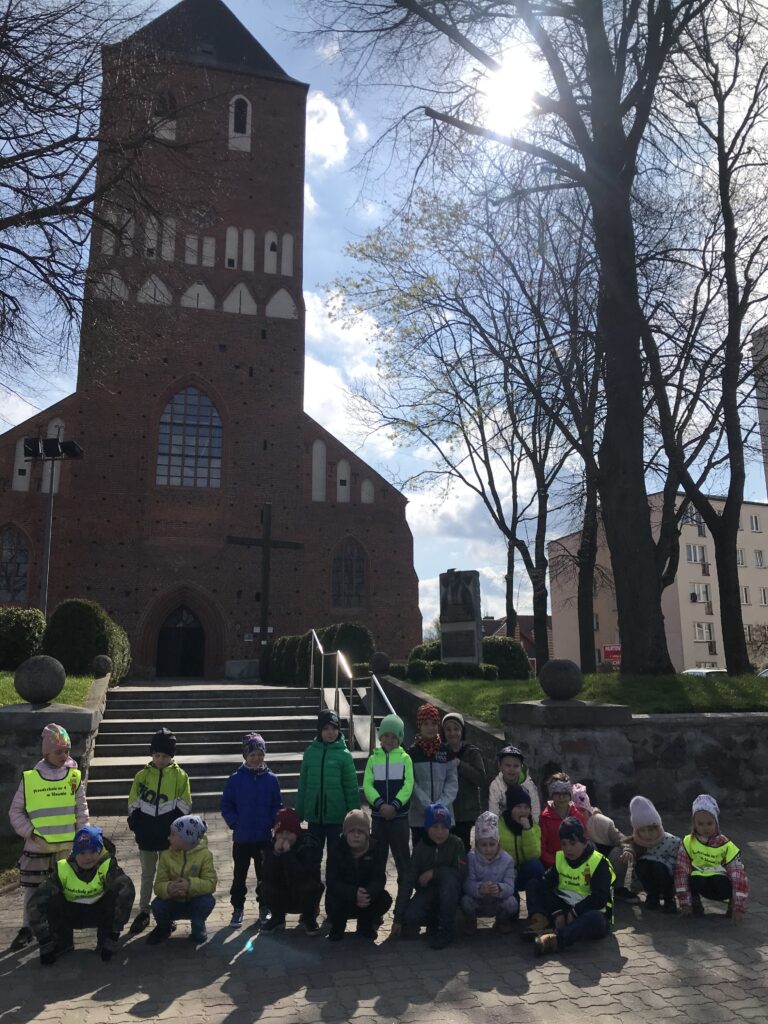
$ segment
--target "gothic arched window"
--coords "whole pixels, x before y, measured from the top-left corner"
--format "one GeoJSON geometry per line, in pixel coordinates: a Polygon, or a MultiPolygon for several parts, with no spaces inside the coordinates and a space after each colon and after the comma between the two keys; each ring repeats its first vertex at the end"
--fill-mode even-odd
{"type": "Polygon", "coordinates": [[[7,525],[0,528],[0,603],[25,603],[27,598],[28,580],[29,548],[24,536],[15,526],[7,525]]]}
{"type": "Polygon", "coordinates": [[[175,395],[166,406],[160,420],[157,457],[156,484],[163,486],[205,487],[219,488],[221,481],[222,443],[222,428],[219,413],[209,397],[194,386],[190,386],[175,395]]]}
{"type": "Polygon", "coordinates": [[[229,105],[229,149],[238,150],[249,152],[251,148],[251,134],[252,110],[250,102],[244,96],[238,96],[231,99],[229,105]]]}
{"type": "Polygon", "coordinates": [[[334,607],[352,608],[361,607],[366,604],[366,555],[362,546],[355,539],[349,538],[341,543],[334,554],[332,569],[332,603],[334,607]]]}

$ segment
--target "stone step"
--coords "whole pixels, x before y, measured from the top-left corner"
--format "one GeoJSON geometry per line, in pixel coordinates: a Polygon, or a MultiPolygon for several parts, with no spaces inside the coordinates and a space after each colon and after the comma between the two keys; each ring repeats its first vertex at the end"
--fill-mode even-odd
{"type": "MultiPolygon", "coordinates": [[[[190,755],[199,754],[227,754],[236,758],[241,758],[242,746],[240,733],[235,739],[216,740],[197,733],[201,740],[196,742],[190,741],[189,736],[182,735],[177,751],[177,759],[181,762],[190,755]]],[[[114,734],[114,742],[105,742],[106,737],[96,742],[95,753],[98,758],[107,758],[124,756],[148,759],[146,736],[141,738],[141,742],[128,742],[123,735],[114,734]]],[[[310,741],[304,734],[293,739],[275,740],[268,740],[268,751],[270,759],[279,753],[299,752],[303,753],[310,741]]]]}
{"type": "MultiPolygon", "coordinates": [[[[174,717],[178,719],[189,718],[205,718],[242,717],[242,712],[251,710],[254,715],[261,706],[256,701],[252,705],[239,708],[223,708],[219,705],[205,706],[197,703],[176,707],[169,705],[146,707],[120,707],[114,709],[114,715],[122,719],[143,719],[152,718],[156,721],[168,719],[174,717]]],[[[295,711],[311,719],[316,723],[318,711],[310,705],[289,705],[287,713],[291,714],[295,711]]],[[[111,720],[113,716],[111,706],[107,705],[106,713],[111,720]]]]}
{"type": "MultiPolygon", "coordinates": [[[[126,817],[126,795],[100,795],[88,798],[90,816],[93,823],[98,823],[99,819],[109,816],[126,817]]],[[[193,793],[193,813],[218,811],[220,807],[221,790],[213,789],[202,789],[193,793]]],[[[294,806],[296,794],[294,790],[283,790],[282,794],[283,802],[286,806],[294,806]]]]}
{"type": "MultiPolygon", "coordinates": [[[[89,804],[92,797],[111,796],[115,795],[122,796],[127,807],[128,797],[132,776],[127,777],[89,778],[87,792],[89,804]]],[[[200,788],[218,791],[221,795],[225,784],[230,775],[237,769],[238,765],[233,761],[230,770],[216,774],[190,775],[190,785],[193,795],[200,788]]],[[[298,785],[299,777],[299,772],[294,765],[294,770],[280,770],[275,773],[279,775],[281,790],[295,791],[298,785]]]]}
{"type": "Polygon", "coordinates": [[[214,698],[207,698],[203,700],[176,700],[153,704],[149,702],[139,701],[108,702],[107,707],[111,714],[124,716],[126,712],[143,711],[148,715],[153,715],[158,710],[186,710],[190,708],[199,708],[207,711],[218,708],[231,710],[234,715],[247,714],[255,709],[261,709],[272,714],[293,714],[300,708],[303,714],[317,715],[318,707],[316,703],[302,702],[288,702],[282,699],[271,702],[265,702],[251,698],[239,700],[224,698],[218,701],[214,698]]]}
{"type": "MultiPolygon", "coordinates": [[[[191,728],[183,728],[176,733],[178,741],[183,743],[226,742],[241,746],[243,735],[250,730],[242,727],[239,723],[230,729],[228,720],[217,721],[215,728],[205,728],[202,723],[193,723],[191,728]]],[[[124,729],[100,729],[96,746],[103,744],[128,743],[138,745],[149,757],[150,734],[144,730],[124,729]]],[[[281,729],[258,730],[258,719],[248,719],[268,742],[268,753],[272,748],[271,743],[306,739],[307,744],[315,733],[293,724],[292,720],[287,720],[288,727],[281,729]]]]}

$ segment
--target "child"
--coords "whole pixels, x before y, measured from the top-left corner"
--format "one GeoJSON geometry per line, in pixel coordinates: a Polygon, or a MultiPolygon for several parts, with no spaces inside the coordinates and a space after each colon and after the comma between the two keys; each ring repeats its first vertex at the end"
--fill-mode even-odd
{"type": "Polygon", "coordinates": [[[468,855],[468,875],[464,882],[464,894],[461,899],[461,906],[464,916],[464,934],[473,934],[477,929],[477,917],[495,917],[494,928],[502,934],[509,934],[512,930],[512,921],[517,916],[519,905],[516,895],[515,865],[510,855],[501,848],[499,841],[499,820],[495,814],[487,811],[479,815],[475,823],[474,848],[468,855]]]}
{"type": "Polygon", "coordinates": [[[317,737],[311,741],[303,756],[295,808],[300,819],[308,822],[310,835],[318,842],[321,854],[326,841],[330,843],[338,837],[342,823],[348,811],[359,808],[359,789],[354,761],[340,732],[339,716],[333,710],[325,709],[318,716],[317,737]]]}
{"type": "Polygon", "coordinates": [[[157,924],[146,940],[149,945],[159,944],[171,935],[173,922],[180,919],[191,920],[190,939],[197,945],[207,942],[206,920],[215,906],[214,892],[217,884],[217,875],[205,835],[208,830],[206,822],[198,815],[185,815],[174,820],[170,826],[169,848],[160,853],[154,889],[156,897],[150,906],[157,924]]]}
{"type": "Polygon", "coordinates": [[[567,817],[560,823],[559,836],[562,849],[556,852],[554,864],[541,879],[531,884],[526,894],[530,918],[543,921],[555,929],[534,936],[536,954],[541,955],[562,950],[584,938],[597,939],[604,937],[610,930],[613,915],[612,888],[614,876],[610,861],[588,841],[583,821],[574,817],[567,817]]]}
{"type": "Polygon", "coordinates": [[[541,839],[541,860],[545,868],[554,866],[556,854],[560,850],[559,829],[563,820],[568,817],[576,817],[586,829],[586,822],[582,813],[572,801],[572,785],[567,775],[561,771],[553,774],[547,781],[547,787],[550,800],[540,815],[541,839]]]}
{"type": "Polygon", "coordinates": [[[514,785],[507,788],[507,806],[499,822],[499,835],[501,846],[514,860],[516,871],[516,893],[527,888],[529,883],[543,876],[545,869],[541,861],[541,830],[539,825],[533,822],[530,795],[524,787],[514,785]]]}
{"type": "Polygon", "coordinates": [[[379,726],[378,732],[380,746],[369,757],[365,767],[363,792],[372,809],[372,834],[376,844],[385,850],[385,860],[391,848],[399,881],[407,864],[410,854],[410,836],[408,820],[408,811],[414,783],[411,757],[402,747],[404,728],[402,720],[395,714],[384,716],[379,726]]]}
{"type": "Polygon", "coordinates": [[[391,936],[418,934],[420,927],[426,923],[431,948],[441,950],[453,941],[456,915],[467,871],[466,857],[461,839],[450,833],[451,813],[445,805],[435,803],[426,807],[423,821],[425,836],[416,846],[398,889],[391,936]]]}
{"type": "Polygon", "coordinates": [[[453,807],[454,824],[451,831],[461,838],[467,853],[470,848],[470,837],[472,827],[481,810],[481,792],[486,786],[486,773],[484,761],[479,749],[475,746],[466,742],[466,727],[462,715],[456,712],[450,712],[443,717],[440,732],[442,739],[457,761],[458,791],[453,807]]]}
{"type": "Polygon", "coordinates": [[[674,886],[675,865],[681,842],[680,838],[664,831],[660,815],[651,801],[641,796],[634,796],[629,804],[630,816],[633,829],[632,836],[624,840],[622,857],[626,863],[633,865],[634,876],[641,884],[646,893],[645,909],[656,910],[663,904],[663,912],[671,914],[676,913],[674,886]]]}
{"type": "Polygon", "coordinates": [[[150,762],[137,773],[130,788],[128,810],[128,825],[133,832],[138,846],[141,872],[139,911],[129,930],[130,935],[140,934],[150,923],[150,904],[159,854],[169,847],[169,828],[173,821],[190,812],[192,804],[189,779],[186,773],[175,761],[176,737],[168,728],[160,728],[150,739],[150,762]]]}
{"type": "Polygon", "coordinates": [[[426,809],[429,805],[440,803],[452,813],[452,806],[458,792],[457,760],[449,749],[441,740],[439,735],[440,713],[435,705],[428,703],[420,706],[417,711],[415,741],[408,751],[413,762],[414,786],[409,813],[413,847],[423,838],[425,830],[423,824],[426,809]]]}
{"type": "Polygon", "coordinates": [[[276,814],[273,843],[265,852],[263,870],[263,897],[271,911],[270,919],[262,925],[261,932],[266,933],[274,932],[285,927],[286,913],[299,913],[302,926],[308,935],[317,936],[320,932],[317,917],[320,899],[324,890],[320,877],[320,865],[322,857],[322,846],[305,830],[301,828],[301,819],[293,808],[283,808],[276,814]]]}
{"type": "Polygon", "coordinates": [[[538,822],[541,810],[539,794],[535,784],[529,775],[524,756],[518,748],[512,745],[507,745],[500,750],[497,756],[500,771],[491,783],[489,791],[489,810],[501,817],[507,808],[506,789],[512,785],[521,786],[529,793],[532,819],[534,825],[538,822]]]}
{"type": "Polygon", "coordinates": [[[627,862],[623,857],[623,844],[627,837],[617,829],[614,821],[592,805],[586,787],[577,783],[573,785],[572,798],[574,804],[582,813],[587,825],[587,836],[598,851],[609,858],[616,876],[616,883],[614,889],[614,898],[634,905],[639,903],[639,898],[624,885],[627,869],[627,862]]]}
{"type": "Polygon", "coordinates": [[[357,935],[374,943],[384,915],[393,902],[385,887],[387,854],[386,847],[378,844],[371,835],[369,819],[363,810],[352,810],[344,818],[342,838],[329,849],[326,871],[326,911],[330,920],[329,940],[335,942],[343,939],[348,918],[357,918],[357,935]]]}
{"type": "Polygon", "coordinates": [[[133,882],[117,864],[114,845],[103,837],[102,828],[87,826],[77,831],[72,844],[70,856],[65,860],[58,860],[51,878],[34,890],[29,909],[32,928],[40,946],[40,963],[51,966],[59,955],[73,948],[73,929],[97,928],[97,947],[104,962],[109,961],[117,947],[121,932],[130,915],[135,895],[133,882]]]}
{"type": "Polygon", "coordinates": [[[33,769],[24,772],[9,809],[10,825],[25,841],[19,864],[20,878],[24,901],[22,925],[10,946],[11,951],[20,950],[34,940],[30,925],[29,904],[34,891],[51,875],[56,862],[69,856],[76,831],[88,825],[89,815],[84,788],[76,762],[70,757],[71,741],[66,729],[51,722],[42,732],[42,758],[33,769]]]}
{"type": "Polygon", "coordinates": [[[257,882],[256,891],[259,904],[259,919],[262,924],[268,919],[269,911],[261,894],[262,868],[264,851],[270,844],[275,817],[282,804],[281,793],[278,778],[265,764],[266,743],[259,733],[253,732],[243,737],[243,752],[244,764],[227,780],[220,805],[221,814],[233,833],[233,879],[230,894],[233,911],[229,926],[236,928],[243,924],[245,898],[247,893],[246,880],[251,861],[253,861],[257,882]]]}
{"type": "Polygon", "coordinates": [[[720,832],[718,803],[711,795],[701,794],[693,801],[691,833],[683,838],[677,856],[675,872],[675,887],[682,914],[686,916],[704,914],[701,898],[728,902],[727,916],[737,925],[742,924],[748,893],[748,881],[740,856],[740,849],[720,832]]]}

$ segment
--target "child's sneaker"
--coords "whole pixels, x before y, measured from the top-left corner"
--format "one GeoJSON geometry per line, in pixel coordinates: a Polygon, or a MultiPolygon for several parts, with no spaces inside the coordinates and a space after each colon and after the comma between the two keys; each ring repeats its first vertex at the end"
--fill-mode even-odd
{"type": "Polygon", "coordinates": [[[300,920],[306,934],[310,936],[316,936],[320,934],[320,927],[315,916],[303,915],[300,920]]]}
{"type": "Polygon", "coordinates": [[[206,943],[209,937],[204,923],[193,923],[191,929],[190,936],[190,940],[197,945],[201,945],[206,943]]]}
{"type": "Polygon", "coordinates": [[[244,910],[241,906],[240,908],[233,908],[232,916],[228,925],[232,928],[238,928],[242,926],[244,917],[244,910]]]}
{"type": "Polygon", "coordinates": [[[632,905],[636,905],[640,903],[639,896],[626,887],[619,887],[615,889],[614,898],[620,901],[632,905]]]}
{"type": "Polygon", "coordinates": [[[328,941],[333,942],[341,941],[345,935],[345,928],[340,926],[332,926],[327,936],[328,941]]]}
{"type": "Polygon", "coordinates": [[[705,912],[702,902],[701,897],[695,894],[692,898],[692,914],[695,916],[703,916],[705,912]]]}
{"type": "Polygon", "coordinates": [[[557,952],[559,949],[557,934],[553,933],[544,933],[536,938],[534,944],[534,951],[536,956],[541,956],[557,952]]]}
{"type": "Polygon", "coordinates": [[[644,906],[646,910],[654,911],[659,909],[661,904],[660,897],[656,894],[648,894],[645,899],[644,906]]]}
{"type": "Polygon", "coordinates": [[[27,926],[22,926],[10,945],[9,950],[13,952],[23,949],[34,941],[34,936],[32,930],[27,926]]]}
{"type": "Polygon", "coordinates": [[[271,933],[279,930],[285,928],[285,917],[273,913],[268,921],[261,926],[261,933],[271,933]]]}
{"type": "Polygon", "coordinates": [[[495,931],[502,935],[510,935],[514,930],[513,918],[509,916],[501,916],[496,918],[493,927],[495,931]]]}
{"type": "Polygon", "coordinates": [[[445,949],[452,941],[452,937],[444,932],[438,931],[431,937],[429,944],[431,949],[438,951],[445,949]]]}
{"type": "Polygon", "coordinates": [[[156,925],[147,937],[146,941],[148,945],[156,945],[166,940],[171,934],[171,928],[168,926],[162,925],[156,925]]]}
{"type": "Polygon", "coordinates": [[[665,900],[663,902],[662,912],[665,914],[677,914],[677,908],[676,901],[674,896],[663,899],[665,900]]]}
{"type": "Polygon", "coordinates": [[[141,911],[134,919],[129,929],[129,935],[137,935],[144,931],[150,923],[150,914],[146,911],[141,911]]]}
{"type": "Polygon", "coordinates": [[[259,912],[258,921],[262,926],[267,923],[270,919],[271,913],[268,907],[264,904],[259,904],[259,912]]]}

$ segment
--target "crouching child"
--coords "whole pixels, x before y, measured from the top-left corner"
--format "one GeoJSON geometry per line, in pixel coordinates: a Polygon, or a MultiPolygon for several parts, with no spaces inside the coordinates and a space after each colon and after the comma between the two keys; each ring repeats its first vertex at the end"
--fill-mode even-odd
{"type": "Polygon", "coordinates": [[[171,823],[169,835],[169,848],[160,854],[154,888],[156,897],[150,906],[157,924],[146,940],[149,945],[159,944],[170,936],[174,921],[189,920],[191,924],[190,938],[197,946],[207,941],[206,921],[214,907],[217,878],[212,855],[205,836],[208,829],[206,822],[198,815],[184,815],[171,823]]]}
{"type": "Polygon", "coordinates": [[[425,924],[432,949],[441,950],[454,940],[455,920],[467,872],[466,856],[462,839],[450,833],[451,813],[445,805],[437,803],[426,806],[424,814],[425,836],[415,846],[411,859],[399,885],[391,937],[417,935],[421,926],[425,924]]]}
{"type": "Polygon", "coordinates": [[[375,942],[385,914],[393,902],[385,887],[386,877],[387,847],[372,838],[368,816],[361,810],[352,810],[345,816],[341,838],[329,850],[326,871],[326,910],[331,925],[328,939],[335,942],[343,939],[348,919],[357,919],[357,935],[365,939],[375,942]]]}
{"type": "Polygon", "coordinates": [[[97,947],[104,962],[109,961],[116,949],[122,931],[130,916],[135,895],[133,882],[118,865],[113,844],[103,837],[102,830],[94,826],[85,826],[76,833],[69,858],[57,861],[51,877],[34,890],[29,906],[31,928],[39,943],[41,965],[53,965],[60,954],[72,949],[75,929],[97,928],[97,947]]]}
{"type": "Polygon", "coordinates": [[[519,904],[515,894],[515,864],[510,854],[501,849],[499,838],[499,819],[493,812],[485,811],[477,819],[474,826],[474,848],[468,855],[468,875],[464,883],[464,893],[461,899],[465,934],[473,934],[477,928],[477,917],[495,917],[494,929],[503,934],[509,934],[512,929],[512,923],[519,910],[519,904]]]}
{"type": "Polygon", "coordinates": [[[678,851],[675,870],[675,887],[682,914],[686,916],[704,914],[702,898],[728,903],[726,914],[736,926],[742,923],[748,895],[748,881],[738,847],[720,831],[720,811],[716,800],[709,794],[701,794],[693,801],[691,833],[684,837],[678,851]]]}
{"type": "Polygon", "coordinates": [[[534,938],[536,955],[560,951],[583,939],[597,939],[605,937],[609,933],[613,916],[613,886],[615,875],[609,860],[588,841],[582,820],[567,816],[560,825],[559,836],[561,848],[555,855],[555,864],[548,870],[543,878],[532,883],[526,893],[531,927],[527,935],[534,938]]]}
{"type": "Polygon", "coordinates": [[[306,935],[317,936],[321,932],[316,918],[324,888],[320,876],[323,845],[301,827],[300,817],[293,808],[282,808],[276,815],[273,841],[265,852],[263,867],[263,897],[271,912],[270,920],[261,924],[261,932],[270,933],[285,927],[287,913],[298,913],[306,935]]]}

